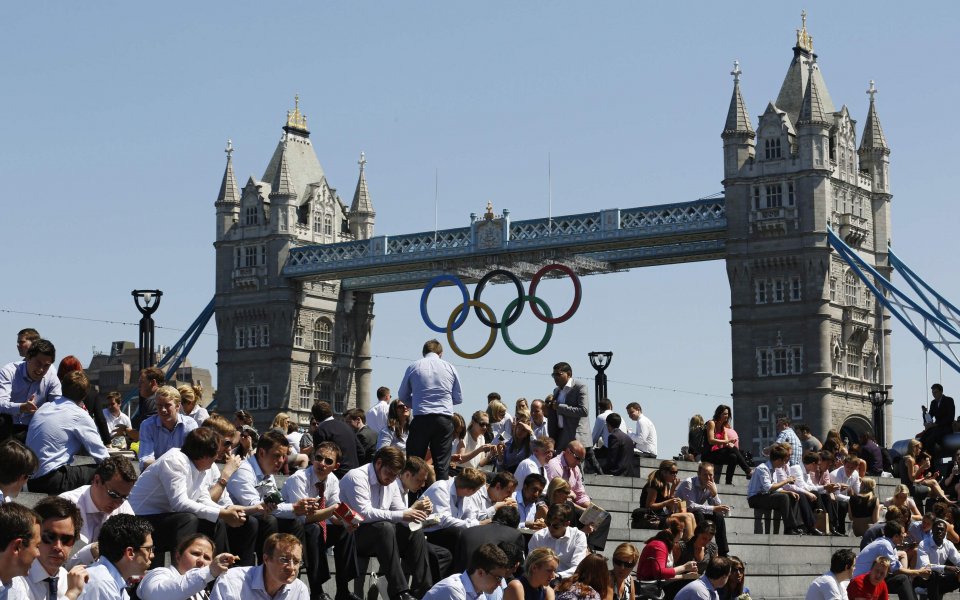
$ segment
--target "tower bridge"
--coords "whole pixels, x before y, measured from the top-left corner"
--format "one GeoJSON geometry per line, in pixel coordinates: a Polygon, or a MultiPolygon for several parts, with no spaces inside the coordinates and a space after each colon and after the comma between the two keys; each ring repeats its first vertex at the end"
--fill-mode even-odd
{"type": "Polygon", "coordinates": [[[730,288],[732,401],[743,444],[757,450],[775,437],[775,417],[780,414],[808,423],[816,436],[843,427],[850,436],[871,429],[870,393],[882,390],[892,402],[889,313],[864,287],[856,272],[829,247],[828,231],[835,231],[878,273],[889,279],[890,202],[889,149],[879,121],[872,81],[862,128],[846,105],[835,107],[804,22],[789,56],[789,65],[775,100],[769,102],[754,126],[742,95],[740,65],[733,65],[733,88],[721,133],[723,153],[722,194],[697,200],[635,208],[598,207],[594,212],[513,222],[508,210],[472,215],[466,227],[389,236],[374,234],[375,212],[362,154],[352,200],[348,205],[329,181],[315,153],[298,99],[289,113],[279,142],[261,178],[249,177],[241,189],[234,175],[231,146],[216,203],[216,315],[218,330],[220,407],[250,410],[261,423],[283,409],[305,423],[314,399],[329,400],[337,411],[370,404],[373,294],[420,287],[438,273],[453,273],[470,283],[496,265],[529,275],[548,262],[563,262],[581,274],[598,274],[652,265],[701,260],[725,260],[730,288]]]}

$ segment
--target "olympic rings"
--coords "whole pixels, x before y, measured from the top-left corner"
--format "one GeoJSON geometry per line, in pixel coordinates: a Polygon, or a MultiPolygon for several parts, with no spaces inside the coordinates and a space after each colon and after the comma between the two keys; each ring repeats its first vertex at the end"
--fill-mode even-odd
{"type": "MultiPolygon", "coordinates": [[[[450,347],[457,355],[467,359],[474,359],[479,358],[488,353],[495,343],[497,334],[497,328],[490,327],[490,334],[486,343],[478,352],[472,354],[464,353],[456,344],[454,340],[453,331],[457,328],[453,326],[457,313],[462,311],[465,306],[461,304],[456,307],[451,314],[448,320],[446,332],[448,343],[450,347]]],[[[492,310],[488,305],[476,300],[469,300],[467,304],[475,308],[476,312],[482,310],[487,313],[490,321],[495,321],[496,318],[492,310]]]]}
{"type": "Polygon", "coordinates": [[[551,324],[556,324],[564,322],[571,318],[579,307],[582,297],[582,290],[580,282],[578,278],[572,269],[564,265],[555,263],[546,266],[540,269],[533,277],[531,281],[529,296],[534,297],[530,301],[531,309],[536,317],[542,321],[551,324]],[[545,317],[542,315],[533,300],[536,296],[536,290],[539,283],[543,276],[549,271],[561,271],[569,276],[574,286],[574,300],[570,308],[567,312],[554,319],[549,316],[545,317]]]}
{"type": "Polygon", "coordinates": [[[455,285],[460,289],[463,298],[461,315],[454,324],[453,330],[457,329],[462,326],[469,314],[468,304],[470,299],[466,287],[458,277],[448,274],[442,274],[431,279],[425,287],[421,297],[420,310],[422,318],[427,326],[432,330],[438,333],[446,333],[445,329],[434,324],[427,313],[426,303],[430,293],[441,281],[449,281],[455,285]]]}
{"type": "Polygon", "coordinates": [[[544,335],[540,342],[532,348],[526,349],[521,349],[513,344],[508,332],[508,323],[506,320],[507,315],[515,306],[529,300],[532,306],[535,303],[541,305],[548,317],[553,317],[549,306],[540,298],[535,296],[525,295],[512,300],[507,306],[504,312],[503,319],[502,335],[504,343],[513,351],[518,354],[525,355],[530,355],[538,353],[548,344],[551,339],[554,325],[548,321],[544,335]]]}
{"type": "MultiPolygon", "coordinates": [[[[483,276],[478,283],[474,291],[473,300],[479,302],[481,293],[489,280],[498,275],[504,276],[510,279],[514,284],[516,288],[518,298],[523,297],[524,292],[522,283],[518,277],[509,271],[502,269],[496,269],[483,276]]],[[[485,325],[494,329],[504,328],[515,323],[521,315],[523,308],[523,302],[513,303],[514,311],[508,319],[505,313],[502,323],[496,323],[493,317],[489,320],[484,317],[479,306],[474,306],[474,311],[481,322],[485,325]]]]}
{"type": "Polygon", "coordinates": [[[425,324],[433,331],[446,334],[449,346],[458,356],[468,359],[480,358],[489,352],[495,343],[498,329],[502,332],[504,343],[516,354],[530,355],[542,351],[552,337],[553,325],[567,321],[577,312],[582,299],[582,285],[572,268],[555,263],[544,266],[533,275],[528,294],[523,294],[523,285],[519,278],[511,272],[503,269],[496,269],[483,276],[478,283],[471,300],[465,284],[456,276],[451,274],[441,274],[431,279],[424,288],[421,296],[420,307],[421,316],[425,324]],[[551,271],[560,271],[569,276],[574,286],[574,299],[569,309],[558,317],[553,317],[552,311],[543,299],[536,296],[536,290],[542,278],[551,271]],[[427,301],[432,290],[444,281],[456,286],[461,292],[462,302],[456,306],[447,321],[446,328],[439,327],[430,318],[427,311],[427,301]],[[510,338],[508,328],[520,318],[525,303],[529,303],[536,318],[548,325],[539,344],[527,349],[517,347],[510,338]],[[514,283],[518,296],[508,304],[499,323],[491,308],[480,300],[481,293],[489,281],[497,275],[506,277],[514,283]],[[464,353],[456,343],[452,334],[464,324],[470,312],[472,307],[481,322],[490,328],[490,335],[482,348],[474,353],[464,353]]]}

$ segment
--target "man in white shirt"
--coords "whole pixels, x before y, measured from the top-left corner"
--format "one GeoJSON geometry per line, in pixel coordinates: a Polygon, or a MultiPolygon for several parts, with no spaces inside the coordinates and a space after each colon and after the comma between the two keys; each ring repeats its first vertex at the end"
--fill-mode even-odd
{"type": "Polygon", "coordinates": [[[299,579],[300,567],[303,561],[303,550],[298,538],[289,534],[272,534],[264,543],[262,565],[255,567],[232,568],[218,578],[210,596],[210,600],[237,600],[241,599],[258,600],[264,599],[291,600],[310,600],[310,589],[299,579]]]}
{"type": "Polygon", "coordinates": [[[855,455],[845,455],[842,466],[830,473],[831,482],[838,484],[841,488],[834,493],[837,506],[836,511],[839,519],[839,523],[836,529],[840,534],[845,534],[845,522],[848,511],[849,500],[851,496],[859,494],[860,488],[860,477],[857,469],[859,461],[855,455]]]}
{"type": "Polygon", "coordinates": [[[628,418],[636,422],[636,431],[631,435],[636,445],[635,452],[641,456],[649,458],[656,458],[657,454],[657,434],[656,429],[652,421],[643,414],[641,406],[636,402],[632,402],[627,405],[628,418]]]}
{"type": "MultiPolygon", "coordinates": [[[[200,531],[215,540],[217,554],[227,549],[227,526],[240,527],[248,518],[242,506],[222,507],[211,499],[205,480],[205,472],[209,469],[220,450],[221,436],[210,428],[198,428],[187,435],[182,448],[173,448],[143,472],[133,487],[128,500],[135,513],[148,521],[156,532],[156,559],[153,568],[163,566],[164,552],[174,550],[180,538],[200,531]]],[[[236,554],[243,556],[241,549],[230,549],[236,554]]],[[[104,523],[108,523],[122,515],[116,515],[104,523]]]]}
{"type": "Polygon", "coordinates": [[[464,519],[472,519],[478,521],[482,525],[490,522],[496,510],[503,506],[511,505],[515,506],[516,502],[512,496],[517,488],[517,481],[514,475],[508,472],[503,471],[494,474],[487,485],[482,487],[475,493],[465,498],[464,505],[464,519]]]}
{"type": "MultiPolygon", "coordinates": [[[[72,502],[59,497],[46,497],[38,502],[34,509],[41,518],[41,538],[38,557],[34,561],[27,575],[15,579],[14,587],[19,589],[25,598],[32,600],[58,600],[67,598],[75,600],[82,589],[82,584],[78,588],[76,579],[84,579],[75,575],[74,581],[68,581],[68,574],[64,566],[68,555],[73,547],[79,533],[81,517],[77,506],[72,502]]],[[[85,575],[85,567],[75,567],[75,574],[85,575]]]]}
{"type": "Polygon", "coordinates": [[[542,518],[537,519],[538,502],[546,486],[546,479],[537,473],[532,473],[523,480],[523,485],[514,494],[520,519],[519,527],[536,530],[546,527],[546,521],[542,518]]]}
{"type": "Polygon", "coordinates": [[[960,573],[960,554],[954,544],[946,539],[947,522],[938,518],[933,525],[932,536],[926,538],[918,548],[918,568],[928,567],[933,571],[926,583],[928,600],[939,600],[945,595],[960,588],[960,581],[958,577],[960,573]]]}
{"type": "Polygon", "coordinates": [[[555,504],[549,508],[546,519],[547,527],[534,533],[528,544],[528,550],[532,551],[539,547],[547,547],[551,549],[557,554],[559,561],[557,573],[560,577],[569,577],[575,572],[577,567],[588,553],[587,536],[581,531],[569,525],[573,512],[571,507],[566,504],[555,504]]]}
{"type": "Polygon", "coordinates": [[[718,590],[722,589],[726,584],[732,569],[732,563],[729,558],[721,557],[711,558],[703,575],[691,583],[683,587],[676,595],[676,600],[716,600],[718,596],[718,590]]]}
{"type": "Polygon", "coordinates": [[[122,398],[119,392],[113,391],[107,394],[106,399],[107,407],[103,409],[103,413],[108,432],[111,438],[111,446],[125,448],[127,447],[125,434],[132,428],[130,417],[121,411],[122,398]],[[117,438],[123,438],[122,444],[117,438]]]}
{"type": "MultiPolygon", "coordinates": [[[[292,503],[284,501],[274,477],[286,463],[290,445],[284,434],[270,429],[258,439],[255,453],[243,462],[227,483],[227,490],[235,503],[244,508],[250,520],[256,520],[258,529],[255,548],[262,548],[266,538],[277,532],[293,534],[305,546],[304,523],[296,519],[316,510],[316,499],[303,497],[292,503]]],[[[245,557],[241,555],[241,564],[246,566],[245,557]]]]}
{"type": "Polygon", "coordinates": [[[548,421],[545,416],[544,411],[544,401],[536,398],[530,405],[531,417],[531,426],[533,430],[532,436],[536,438],[549,436],[549,430],[548,421]]]}
{"type": "Polygon", "coordinates": [[[388,412],[390,403],[392,399],[391,391],[388,387],[381,386],[377,391],[377,403],[366,412],[366,422],[373,432],[378,433],[388,424],[388,412]]]}
{"type": "Polygon", "coordinates": [[[452,553],[455,552],[461,530],[478,525],[479,521],[468,517],[466,499],[473,495],[486,484],[486,478],[482,470],[470,468],[465,468],[452,479],[435,481],[422,495],[432,502],[432,514],[439,517],[439,524],[424,529],[428,542],[444,547],[452,553]]]}
{"type": "Polygon", "coordinates": [[[98,466],[91,485],[86,485],[63,493],[59,496],[76,504],[82,517],[82,527],[79,532],[75,551],[66,565],[70,567],[78,564],[89,565],[98,557],[91,545],[95,543],[103,523],[107,519],[117,514],[134,514],[134,510],[127,500],[137,479],[137,473],[128,459],[121,456],[112,456],[98,466]]]}
{"type": "Polygon", "coordinates": [[[832,555],[830,569],[813,581],[807,590],[805,600],[847,600],[845,581],[849,581],[852,575],[856,555],[851,549],[839,549],[832,555]]]}
{"type": "Polygon", "coordinates": [[[414,578],[414,589],[422,595],[432,584],[428,565],[426,543],[422,530],[412,532],[407,524],[422,522],[428,514],[418,508],[407,508],[402,489],[396,482],[405,465],[404,453],[396,447],[386,446],[377,450],[372,463],[349,471],[340,482],[340,500],[359,514],[364,519],[355,533],[358,556],[377,556],[381,575],[386,577],[391,600],[412,600],[415,596],[411,595],[400,560],[406,562],[414,578]]]}
{"type": "Polygon", "coordinates": [[[40,534],[40,518],[35,511],[22,505],[11,502],[0,504],[0,597],[9,600],[20,600],[25,597],[19,590],[13,588],[15,577],[27,576],[35,559],[39,556],[40,534]]]}
{"type": "Polygon", "coordinates": [[[88,580],[80,597],[81,600],[128,600],[127,583],[130,578],[143,576],[153,559],[154,547],[152,536],[153,528],[147,520],[131,515],[122,514],[109,519],[102,528],[98,540],[100,558],[87,570],[88,580]]]}
{"type": "Polygon", "coordinates": [[[339,481],[333,472],[340,466],[341,449],[333,442],[325,441],[316,446],[312,468],[299,470],[285,481],[282,491],[283,501],[292,505],[305,497],[317,501],[316,511],[296,518],[303,522],[306,542],[306,565],[308,581],[312,590],[320,590],[323,584],[330,579],[329,565],[326,556],[326,549],[333,548],[335,561],[337,600],[349,599],[348,583],[359,577],[354,538],[355,524],[347,524],[333,513],[340,507],[339,481]]]}
{"type": "Polygon", "coordinates": [[[554,439],[542,436],[531,440],[530,446],[531,450],[531,455],[527,458],[521,461],[514,473],[516,480],[520,483],[524,482],[527,476],[533,473],[538,474],[546,478],[546,466],[553,457],[554,447],[554,439]]]}
{"type": "Polygon", "coordinates": [[[491,594],[500,588],[500,584],[504,577],[510,574],[507,556],[496,544],[484,544],[475,551],[470,559],[467,571],[449,576],[433,586],[422,600],[476,600],[486,594],[491,594]]]}

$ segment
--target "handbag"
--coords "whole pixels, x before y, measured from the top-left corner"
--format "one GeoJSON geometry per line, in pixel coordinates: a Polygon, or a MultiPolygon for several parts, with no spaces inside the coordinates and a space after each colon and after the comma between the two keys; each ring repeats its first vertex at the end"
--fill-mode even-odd
{"type": "MultiPolygon", "coordinates": [[[[637,600],[663,600],[665,596],[663,588],[662,572],[660,572],[661,578],[656,580],[649,581],[635,580],[635,595],[637,600]]],[[[654,557],[649,557],[646,559],[652,561],[659,566],[654,557]]]]}
{"type": "Polygon", "coordinates": [[[662,524],[662,515],[648,508],[641,507],[633,510],[631,514],[631,529],[660,529],[662,524]]]}

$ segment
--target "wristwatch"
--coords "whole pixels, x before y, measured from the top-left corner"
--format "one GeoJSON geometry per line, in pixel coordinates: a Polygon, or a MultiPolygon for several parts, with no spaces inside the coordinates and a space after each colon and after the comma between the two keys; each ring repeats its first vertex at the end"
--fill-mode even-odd
{"type": "Polygon", "coordinates": [[[227,481],[225,478],[221,477],[217,480],[217,484],[218,484],[222,487],[226,487],[227,485],[227,481]]]}

